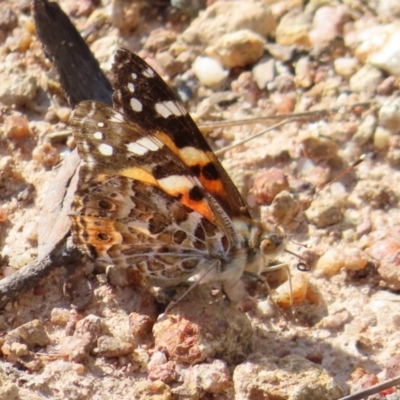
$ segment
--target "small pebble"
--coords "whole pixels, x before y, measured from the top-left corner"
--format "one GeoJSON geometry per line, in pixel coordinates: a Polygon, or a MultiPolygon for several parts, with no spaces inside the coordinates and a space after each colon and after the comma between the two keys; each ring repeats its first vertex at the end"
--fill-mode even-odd
{"type": "Polygon", "coordinates": [[[68,123],[72,112],[71,108],[67,107],[61,107],[54,110],[57,116],[61,122],[68,123]]]}
{"type": "Polygon", "coordinates": [[[378,51],[370,55],[368,62],[376,67],[381,69],[390,75],[400,76],[400,66],[398,61],[400,58],[400,31],[396,31],[391,33],[383,47],[378,51]]]}
{"type": "Polygon", "coordinates": [[[0,102],[6,105],[10,106],[14,105],[18,107],[22,106],[32,101],[36,95],[38,87],[38,83],[36,77],[27,73],[21,76],[21,75],[8,70],[0,71],[0,102]]]}
{"type": "Polygon", "coordinates": [[[286,46],[293,46],[291,45],[300,46],[311,47],[311,43],[310,41],[309,34],[312,24],[310,16],[303,13],[299,13],[294,10],[286,14],[282,17],[276,30],[276,42],[281,45],[286,46]]]}
{"type": "Polygon", "coordinates": [[[168,361],[163,364],[154,364],[149,367],[148,372],[148,378],[152,381],[161,381],[165,383],[170,383],[178,379],[178,375],[175,369],[175,363],[172,361],[168,361]]]}
{"type": "Polygon", "coordinates": [[[51,312],[51,317],[50,319],[52,323],[59,325],[66,325],[70,318],[70,314],[71,314],[69,310],[60,308],[53,308],[51,312]]]}
{"type": "Polygon", "coordinates": [[[244,1],[234,2],[217,1],[205,9],[192,23],[190,27],[183,32],[181,38],[184,42],[197,45],[201,44],[206,46],[213,45],[225,34],[232,33],[241,30],[249,30],[262,36],[263,38],[274,32],[276,27],[276,21],[272,13],[268,4],[260,2],[253,2],[249,8],[249,3],[244,1]]]}
{"type": "Polygon", "coordinates": [[[177,37],[177,33],[173,30],[165,29],[165,27],[161,27],[156,29],[151,30],[150,34],[145,43],[143,47],[145,49],[157,53],[159,50],[164,49],[171,45],[176,41],[177,37]]]}
{"type": "Polygon", "coordinates": [[[306,210],[305,214],[310,223],[314,224],[319,228],[324,228],[335,224],[339,222],[343,219],[343,212],[341,203],[331,197],[317,197],[312,203],[310,207],[306,210]]]}
{"type": "Polygon", "coordinates": [[[11,344],[11,352],[15,354],[17,357],[21,357],[26,355],[30,353],[29,352],[28,347],[24,344],[23,344],[15,342],[11,344]]]}
{"type": "Polygon", "coordinates": [[[400,134],[400,99],[396,97],[395,98],[383,104],[379,111],[379,125],[393,134],[400,134]]]}
{"type": "Polygon", "coordinates": [[[14,10],[5,2],[1,3],[0,4],[0,30],[5,31],[5,32],[10,31],[17,27],[18,23],[18,17],[14,10]]]}
{"type": "Polygon", "coordinates": [[[5,119],[3,127],[5,135],[12,140],[20,140],[30,136],[32,132],[30,128],[28,119],[24,116],[16,114],[12,114],[14,115],[9,116],[5,119]]]}
{"type": "Polygon", "coordinates": [[[32,36],[30,32],[28,30],[20,28],[14,28],[12,36],[7,37],[6,44],[12,52],[18,51],[21,52],[26,52],[29,48],[32,42],[32,36]]]}
{"type": "Polygon", "coordinates": [[[315,162],[325,161],[335,157],[338,152],[338,147],[336,143],[332,140],[326,138],[320,137],[309,137],[301,141],[302,147],[306,156],[315,162]]]}
{"type": "Polygon", "coordinates": [[[317,46],[330,41],[337,37],[341,37],[343,33],[343,25],[347,22],[348,18],[346,11],[346,7],[342,6],[323,6],[318,8],[314,16],[312,29],[309,33],[309,38],[313,46],[317,46]]]}
{"type": "Polygon", "coordinates": [[[378,86],[383,82],[384,78],[384,74],[379,69],[367,64],[360,68],[355,74],[350,77],[349,82],[349,86],[351,91],[358,93],[363,93],[366,97],[371,98],[376,94],[378,86]]]}
{"type": "Polygon", "coordinates": [[[294,98],[288,95],[275,92],[270,95],[269,99],[273,104],[276,111],[280,114],[289,114],[293,112],[295,108],[295,103],[294,98]]]}
{"type": "Polygon", "coordinates": [[[209,57],[198,57],[193,64],[192,68],[196,76],[202,84],[215,90],[220,89],[225,82],[228,75],[228,71],[224,70],[220,63],[214,59],[209,57]]]}
{"type": "Polygon", "coordinates": [[[129,322],[130,330],[133,335],[136,339],[142,339],[147,337],[151,332],[153,326],[156,320],[149,316],[142,314],[137,313],[132,311],[129,316],[129,322]]]}
{"type": "MultiPolygon", "coordinates": [[[[378,271],[382,279],[391,290],[400,290],[400,273],[399,269],[400,261],[400,241],[388,236],[388,238],[376,241],[368,250],[368,252],[373,259],[378,263],[378,271]]],[[[390,235],[393,232],[389,232],[390,235]]]]}
{"type": "Polygon", "coordinates": [[[356,247],[347,246],[343,247],[338,247],[327,250],[319,259],[316,264],[315,270],[316,274],[323,274],[327,276],[331,276],[335,275],[343,268],[344,268],[350,271],[357,271],[365,268],[369,259],[368,255],[363,251],[356,247]]]}
{"type": "Polygon", "coordinates": [[[271,168],[271,169],[257,173],[254,182],[252,190],[256,200],[259,205],[270,205],[274,199],[276,195],[285,190],[289,188],[288,180],[282,170],[277,168],[271,168]]]}
{"type": "MultiPolygon", "coordinates": [[[[343,391],[340,386],[330,374],[323,367],[304,358],[296,355],[286,355],[282,357],[274,356],[265,356],[259,351],[251,355],[247,360],[236,367],[233,374],[233,378],[235,394],[237,399],[299,399],[306,400],[338,399],[343,396],[343,391]],[[257,396],[261,393],[262,397],[257,396]],[[257,394],[256,398],[253,394],[257,394]]],[[[286,350],[290,353],[289,347],[281,349],[286,350]]]]}
{"type": "Polygon", "coordinates": [[[393,76],[388,76],[377,88],[377,94],[383,96],[390,96],[398,87],[398,78],[397,78],[393,76]]]}
{"type": "Polygon", "coordinates": [[[211,363],[206,363],[194,366],[192,369],[188,380],[193,384],[196,383],[202,391],[216,395],[219,394],[223,394],[228,388],[232,387],[231,374],[229,369],[227,365],[224,361],[216,359],[211,363]]]}
{"type": "Polygon", "coordinates": [[[282,221],[288,218],[290,223],[295,216],[294,213],[291,217],[291,215],[295,210],[297,203],[294,199],[291,193],[285,190],[275,196],[270,209],[271,214],[276,221],[282,221]]]}
{"type": "Polygon", "coordinates": [[[273,298],[276,303],[280,308],[285,309],[290,307],[294,304],[300,304],[305,301],[309,282],[309,275],[305,273],[296,273],[291,276],[290,281],[286,282],[277,288],[276,292],[273,297],[273,298]]]}
{"type": "Polygon", "coordinates": [[[113,0],[112,3],[111,15],[110,18],[113,25],[122,31],[127,32],[137,28],[140,22],[140,11],[142,7],[140,3],[127,0],[113,0]]]}
{"type": "Polygon", "coordinates": [[[378,150],[384,150],[388,148],[390,142],[391,132],[384,128],[378,126],[375,131],[373,140],[374,147],[378,150]]]}
{"type": "Polygon", "coordinates": [[[95,9],[98,4],[97,0],[72,0],[68,2],[69,10],[69,14],[76,17],[88,17],[95,9]]]}
{"type": "Polygon", "coordinates": [[[120,357],[132,353],[133,347],[132,343],[127,342],[119,340],[110,336],[102,335],[97,340],[97,346],[95,350],[98,355],[109,358],[112,357],[120,357]]]}
{"type": "Polygon", "coordinates": [[[53,147],[50,143],[47,142],[42,145],[35,147],[32,153],[32,158],[36,161],[43,165],[44,167],[49,168],[53,167],[59,163],[60,159],[60,155],[57,149],[53,147]]]}
{"type": "Polygon", "coordinates": [[[353,137],[353,141],[360,146],[367,144],[373,137],[376,129],[377,123],[377,119],[375,115],[373,114],[369,114],[364,118],[363,118],[359,126],[358,127],[357,131],[353,137]]]}
{"type": "Polygon", "coordinates": [[[353,75],[354,75],[359,68],[360,66],[359,61],[354,57],[339,57],[334,60],[334,67],[337,74],[344,77],[344,78],[348,79],[353,75]]]}
{"type": "Polygon", "coordinates": [[[345,311],[335,313],[335,314],[324,317],[318,324],[318,327],[324,329],[336,330],[341,328],[353,318],[349,312],[350,311],[345,310],[345,311]]]}
{"type": "Polygon", "coordinates": [[[251,65],[258,61],[262,56],[264,52],[265,40],[262,36],[249,30],[240,30],[235,32],[227,34],[218,39],[216,43],[206,49],[206,54],[211,57],[218,59],[222,66],[228,69],[231,69],[237,67],[243,67],[247,65],[251,65]]]}
{"type": "Polygon", "coordinates": [[[259,89],[262,90],[266,89],[267,85],[274,80],[276,74],[275,67],[275,59],[268,57],[264,57],[253,67],[252,71],[253,77],[256,82],[259,89]]]}
{"type": "Polygon", "coordinates": [[[400,135],[395,135],[397,136],[391,136],[389,140],[389,148],[386,156],[389,163],[392,167],[397,168],[400,166],[400,135]]]}
{"type": "Polygon", "coordinates": [[[295,76],[294,80],[298,88],[307,89],[311,87],[314,83],[315,73],[314,69],[313,64],[308,57],[301,57],[297,62],[295,68],[295,76]]]}

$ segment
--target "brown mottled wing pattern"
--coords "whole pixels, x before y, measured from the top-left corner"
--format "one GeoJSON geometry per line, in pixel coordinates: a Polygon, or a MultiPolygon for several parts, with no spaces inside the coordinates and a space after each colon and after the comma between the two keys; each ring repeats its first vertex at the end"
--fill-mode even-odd
{"type": "Polygon", "coordinates": [[[247,208],[237,189],[210,148],[207,142],[190,116],[172,91],[157,73],[143,60],[138,56],[124,49],[119,49],[116,54],[112,70],[114,75],[114,107],[128,116],[145,130],[164,137],[162,139],[192,171],[199,179],[205,188],[216,200],[230,218],[241,217],[250,218],[247,208]]]}
{"type": "Polygon", "coordinates": [[[201,215],[188,208],[159,189],[129,178],[118,176],[104,175],[89,185],[84,185],[79,189],[73,205],[72,226],[75,244],[83,248],[95,259],[107,265],[112,264],[122,267],[134,266],[142,275],[153,284],[161,286],[174,285],[184,281],[202,269],[214,263],[213,257],[223,256],[227,250],[223,235],[216,226],[201,215]]]}

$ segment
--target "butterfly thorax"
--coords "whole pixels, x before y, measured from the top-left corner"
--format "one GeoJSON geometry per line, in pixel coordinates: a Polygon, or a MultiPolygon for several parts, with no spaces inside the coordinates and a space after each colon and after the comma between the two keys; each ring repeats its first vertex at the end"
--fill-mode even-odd
{"type": "Polygon", "coordinates": [[[277,255],[282,250],[284,242],[283,236],[263,223],[250,219],[241,218],[233,221],[234,226],[241,238],[241,242],[240,246],[242,250],[246,255],[246,264],[243,270],[256,274],[260,274],[267,265],[269,260],[277,255]]]}

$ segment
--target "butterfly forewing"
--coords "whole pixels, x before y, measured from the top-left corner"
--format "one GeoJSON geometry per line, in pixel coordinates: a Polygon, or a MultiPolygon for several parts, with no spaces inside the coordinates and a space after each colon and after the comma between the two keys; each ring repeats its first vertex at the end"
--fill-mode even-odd
{"type": "Polygon", "coordinates": [[[207,142],[184,107],[169,87],[155,71],[143,60],[138,56],[124,49],[118,49],[113,66],[114,84],[115,91],[113,97],[115,108],[121,111],[146,130],[156,132],[163,140],[193,172],[199,179],[207,191],[213,196],[228,215],[232,217],[250,217],[245,204],[238,191],[210,148],[207,142]]]}
{"type": "Polygon", "coordinates": [[[179,157],[161,140],[157,137],[157,133],[153,134],[145,130],[123,114],[102,103],[90,101],[84,101],[76,108],[71,124],[74,130],[80,156],[85,162],[81,172],[82,179],[91,180],[93,176],[101,174],[123,176],[140,181],[145,184],[160,188],[172,197],[179,200],[184,205],[200,213],[212,222],[216,223],[230,235],[233,230],[223,214],[216,209],[217,205],[206,192],[202,184],[192,170],[185,165],[179,157]]]}

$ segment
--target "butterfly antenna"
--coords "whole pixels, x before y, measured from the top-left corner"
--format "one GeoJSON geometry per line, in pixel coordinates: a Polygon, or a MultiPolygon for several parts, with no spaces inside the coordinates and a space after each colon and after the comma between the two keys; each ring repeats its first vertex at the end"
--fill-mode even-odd
{"type": "MultiPolygon", "coordinates": [[[[286,249],[283,251],[299,259],[301,261],[296,265],[297,269],[303,272],[306,272],[310,270],[311,268],[305,259],[296,253],[293,252],[289,250],[286,249]]],[[[300,245],[304,246],[305,245],[299,244],[300,245]]]]}
{"type": "Polygon", "coordinates": [[[228,151],[233,149],[241,145],[258,137],[285,124],[294,119],[290,119],[288,118],[283,120],[278,123],[273,125],[266,129],[261,131],[256,134],[244,139],[234,143],[219,150],[215,151],[216,156],[220,156],[224,154],[228,151]]]}

